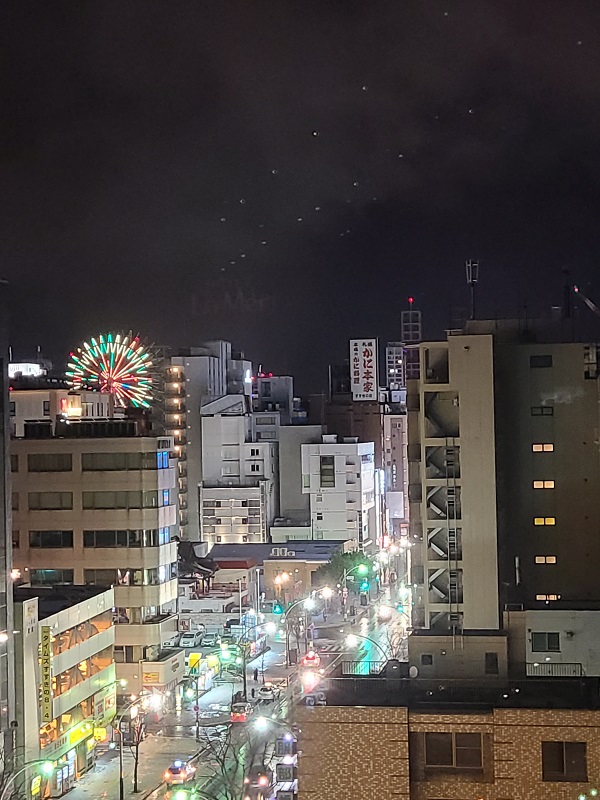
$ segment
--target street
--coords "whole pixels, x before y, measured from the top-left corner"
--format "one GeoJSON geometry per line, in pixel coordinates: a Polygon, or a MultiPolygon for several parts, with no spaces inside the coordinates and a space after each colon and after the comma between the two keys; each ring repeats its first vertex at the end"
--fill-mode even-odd
{"type": "MultiPolygon", "coordinates": [[[[140,745],[139,779],[140,791],[135,797],[154,800],[173,798],[182,787],[167,788],[163,781],[164,772],[176,760],[197,759],[194,780],[186,788],[191,789],[195,786],[203,800],[239,798],[247,770],[259,761],[266,764],[272,759],[275,739],[285,727],[279,722],[288,716],[292,698],[290,684],[297,674],[297,667],[286,667],[284,636],[276,635],[269,640],[270,649],[247,665],[248,697],[266,681],[282,686],[281,701],[269,702],[259,701],[248,722],[231,724],[229,712],[232,696],[242,689],[242,679],[219,681],[199,698],[200,741],[196,741],[194,699],[186,699],[182,711],[164,716],[159,724],[149,728],[149,735],[140,745]],[[254,720],[263,715],[269,722],[264,731],[257,730],[254,720]],[[258,681],[254,681],[254,670],[258,669],[258,681]]],[[[344,621],[340,613],[329,614],[326,623],[315,617],[313,632],[315,649],[321,653],[321,667],[326,670],[339,659],[379,662],[388,658],[406,659],[406,618],[386,603],[388,593],[383,593],[378,601],[365,608],[351,621],[344,621]]],[[[72,800],[117,799],[118,795],[119,763],[118,750],[108,750],[98,760],[95,770],[84,776],[69,793],[72,800]]],[[[125,796],[132,797],[133,757],[128,747],[124,749],[125,796]]]]}

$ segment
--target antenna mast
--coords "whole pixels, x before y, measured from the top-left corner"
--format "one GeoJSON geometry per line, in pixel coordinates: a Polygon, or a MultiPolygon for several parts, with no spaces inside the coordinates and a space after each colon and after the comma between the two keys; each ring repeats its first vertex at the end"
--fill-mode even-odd
{"type": "Polygon", "coordinates": [[[475,288],[478,282],[479,266],[479,262],[474,260],[467,260],[465,263],[467,284],[469,284],[471,296],[471,314],[470,319],[474,320],[476,317],[475,292],[475,288]]]}

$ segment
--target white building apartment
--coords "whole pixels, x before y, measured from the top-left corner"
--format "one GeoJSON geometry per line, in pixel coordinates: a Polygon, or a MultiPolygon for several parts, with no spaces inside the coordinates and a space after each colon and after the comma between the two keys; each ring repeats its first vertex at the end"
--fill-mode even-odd
{"type": "Polygon", "coordinates": [[[164,433],[173,437],[178,461],[178,482],[179,504],[178,519],[179,537],[197,542],[200,537],[198,495],[197,488],[202,480],[202,443],[201,420],[202,414],[230,412],[242,413],[250,411],[252,385],[251,374],[252,364],[240,354],[233,354],[231,344],[220,340],[206,343],[165,358],[163,365],[163,394],[164,398],[162,428],[164,433]]]}
{"type": "Polygon", "coordinates": [[[65,793],[81,775],[94,766],[96,739],[108,726],[116,713],[116,679],[113,652],[115,633],[113,618],[114,593],[112,589],[67,586],[63,587],[16,588],[15,593],[15,613],[16,717],[17,725],[15,732],[19,764],[44,759],[58,764],[51,778],[42,778],[35,769],[26,783],[25,797],[39,798],[47,796],[58,797],[65,793]]]}
{"type": "Polygon", "coordinates": [[[310,518],[314,539],[353,540],[357,549],[367,552],[375,548],[377,533],[374,470],[374,443],[359,443],[355,440],[338,442],[336,435],[323,435],[321,444],[302,444],[302,492],[310,496],[310,518]]]}
{"type": "MultiPolygon", "coordinates": [[[[149,684],[165,690],[161,668],[145,669],[145,662],[162,662],[161,647],[177,632],[177,616],[162,610],[177,597],[177,546],[175,541],[177,513],[176,471],[172,438],[140,435],[134,422],[111,420],[99,422],[57,423],[53,438],[33,438],[52,434],[51,429],[25,425],[25,438],[11,440],[14,562],[30,585],[79,584],[115,587],[116,626],[115,649],[118,677],[127,679],[129,693],[149,684]],[[146,681],[143,673],[153,678],[146,681]]],[[[177,681],[178,668],[166,676],[170,685],[177,681]]]]}
{"type": "Polygon", "coordinates": [[[42,421],[50,422],[60,418],[72,420],[87,419],[106,419],[110,414],[109,395],[98,392],[86,391],[74,392],[67,387],[61,385],[62,381],[54,381],[56,388],[51,380],[41,377],[40,381],[48,384],[37,388],[35,384],[26,388],[11,388],[9,404],[11,436],[23,437],[25,422],[42,421]]]}
{"type": "Polygon", "coordinates": [[[202,470],[203,476],[200,491],[202,513],[201,522],[202,540],[212,546],[217,543],[267,542],[269,527],[277,513],[278,505],[278,485],[277,444],[269,441],[251,442],[251,415],[236,415],[218,414],[202,417],[202,470]]]}
{"type": "Polygon", "coordinates": [[[407,443],[408,432],[407,415],[403,414],[386,413],[383,418],[384,430],[384,460],[385,490],[388,533],[394,538],[408,535],[408,476],[407,443]]]}

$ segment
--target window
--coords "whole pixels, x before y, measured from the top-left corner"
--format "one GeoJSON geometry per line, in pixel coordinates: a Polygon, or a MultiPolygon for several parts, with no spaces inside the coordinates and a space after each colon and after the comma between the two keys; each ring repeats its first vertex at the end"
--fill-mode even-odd
{"type": "Polygon", "coordinates": [[[552,359],[552,355],[530,355],[530,368],[551,368],[553,363],[552,359]]]}
{"type": "Polygon", "coordinates": [[[259,448],[251,448],[250,451],[250,456],[253,457],[259,457],[260,453],[259,448]]]}
{"type": "Polygon", "coordinates": [[[168,468],[168,454],[145,452],[117,453],[113,452],[101,453],[82,453],[82,471],[113,471],[136,470],[153,469],[160,468],[158,463],[162,462],[164,468],[164,455],[167,455],[166,462],[168,468]]]}
{"type": "Polygon", "coordinates": [[[69,569],[32,569],[29,574],[30,576],[30,581],[32,585],[73,584],[74,576],[74,571],[69,569]]]}
{"type": "Polygon", "coordinates": [[[83,535],[83,539],[84,547],[96,547],[100,548],[123,547],[153,547],[170,542],[170,527],[165,528],[146,530],[84,530],[83,535]]]}
{"type": "Polygon", "coordinates": [[[263,417],[258,417],[256,420],[256,425],[274,425],[276,421],[274,416],[265,416],[263,417]]]}
{"type": "Polygon", "coordinates": [[[532,452],[554,452],[554,444],[550,443],[537,443],[532,445],[532,452]]]}
{"type": "Polygon", "coordinates": [[[109,587],[119,583],[116,569],[84,569],[84,583],[88,585],[106,586],[109,587]]]}
{"type": "Polygon", "coordinates": [[[255,473],[260,471],[260,465],[258,464],[250,464],[251,472],[255,472],[255,473]]]}
{"type": "Polygon", "coordinates": [[[335,488],[335,460],[334,456],[320,456],[320,484],[321,488],[335,488]]]}
{"type": "Polygon", "coordinates": [[[14,401],[10,401],[9,404],[9,412],[10,416],[16,416],[16,402],[14,401]]]}
{"type": "Polygon", "coordinates": [[[316,531],[315,534],[315,539],[323,539],[324,537],[323,531],[316,531]]]}
{"type": "Polygon", "coordinates": [[[11,498],[12,504],[11,506],[13,511],[18,511],[19,509],[19,493],[17,492],[12,492],[12,496],[11,498]]]}
{"type": "Polygon", "coordinates": [[[28,464],[28,472],[63,472],[72,470],[72,457],[70,453],[43,453],[41,454],[29,454],[27,458],[28,464]]]}
{"type": "Polygon", "coordinates": [[[582,742],[542,741],[542,775],[544,781],[563,781],[584,782],[588,780],[587,774],[586,743],[582,742]]]}
{"type": "Polygon", "coordinates": [[[119,509],[158,508],[158,492],[154,490],[141,492],[139,491],[109,491],[83,492],[82,497],[83,509],[119,509]]]}
{"type": "Polygon", "coordinates": [[[555,484],[554,480],[534,480],[533,483],[533,489],[555,489],[555,484]]]}
{"type": "Polygon", "coordinates": [[[261,393],[263,397],[271,397],[271,383],[267,381],[262,381],[261,384],[261,393]]]}
{"type": "Polygon", "coordinates": [[[321,512],[317,512],[316,517],[317,521],[322,521],[323,519],[323,513],[321,512]]]}
{"type": "Polygon", "coordinates": [[[310,488],[311,481],[310,477],[311,476],[306,474],[304,475],[303,476],[303,488],[310,488]]]}
{"type": "Polygon", "coordinates": [[[29,531],[29,546],[32,548],[73,548],[73,531],[52,530],[42,531],[29,531]]]}
{"type": "Polygon", "coordinates": [[[12,548],[15,549],[19,549],[20,545],[20,534],[19,530],[12,529],[12,548]]]}
{"type": "Polygon", "coordinates": [[[71,510],[73,507],[73,494],[70,492],[30,492],[28,495],[28,506],[29,510],[71,510]]]}
{"type": "Polygon", "coordinates": [[[531,408],[531,416],[553,416],[553,412],[554,410],[552,406],[535,406],[531,408]]]}
{"type": "Polygon", "coordinates": [[[534,526],[554,526],[556,523],[555,517],[534,517],[534,526]]]}
{"type": "Polygon", "coordinates": [[[557,561],[556,556],[550,555],[548,556],[535,556],[535,564],[556,564],[557,561]]]}
{"type": "Polygon", "coordinates": [[[49,416],[50,414],[50,402],[48,399],[47,401],[43,401],[43,415],[45,416],[49,416]]]}
{"type": "Polygon", "coordinates": [[[531,641],[532,647],[532,652],[560,652],[560,634],[557,632],[532,632],[532,637],[531,641]]]}
{"type": "Polygon", "coordinates": [[[454,769],[482,769],[482,745],[481,734],[477,733],[425,733],[425,760],[426,766],[437,767],[444,767],[454,769]]]}
{"type": "Polygon", "coordinates": [[[431,654],[422,654],[421,657],[421,665],[424,666],[433,666],[433,655],[431,654]]]}
{"type": "Polygon", "coordinates": [[[498,654],[495,652],[486,652],[485,655],[485,675],[499,675],[498,658],[498,654]]]}
{"type": "Polygon", "coordinates": [[[10,456],[11,472],[13,473],[18,472],[18,455],[16,454],[11,454],[10,456]]]}
{"type": "Polygon", "coordinates": [[[134,647],[125,645],[126,646],[122,646],[114,645],[114,661],[117,663],[136,663],[137,659],[135,659],[134,654],[134,647]]]}
{"type": "Polygon", "coordinates": [[[535,599],[539,601],[555,601],[561,598],[561,595],[553,594],[536,594],[535,599]]]}
{"type": "Polygon", "coordinates": [[[169,491],[168,489],[164,489],[162,493],[162,505],[165,506],[169,506],[170,502],[169,491]]]}

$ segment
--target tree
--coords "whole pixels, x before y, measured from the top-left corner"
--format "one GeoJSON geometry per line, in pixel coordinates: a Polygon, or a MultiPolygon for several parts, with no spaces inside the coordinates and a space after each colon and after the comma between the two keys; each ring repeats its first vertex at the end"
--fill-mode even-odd
{"type": "Polygon", "coordinates": [[[360,552],[354,552],[346,553],[336,552],[328,562],[317,569],[313,574],[313,587],[320,588],[326,585],[330,585],[334,587],[342,581],[345,569],[348,573],[353,569],[352,575],[356,575],[357,570],[355,568],[362,564],[367,564],[369,568],[369,575],[372,571],[372,561],[360,552]]]}

